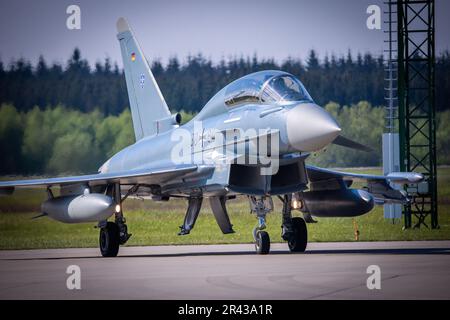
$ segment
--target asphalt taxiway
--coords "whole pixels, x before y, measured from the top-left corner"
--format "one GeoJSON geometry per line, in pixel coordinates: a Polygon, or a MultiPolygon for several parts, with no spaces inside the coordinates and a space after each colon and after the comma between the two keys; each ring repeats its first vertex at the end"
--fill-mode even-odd
{"type": "Polygon", "coordinates": [[[225,245],[165,246],[139,247],[121,247],[118,258],[101,258],[97,248],[0,251],[0,299],[301,299],[450,299],[450,241],[409,242],[310,243],[305,254],[290,254],[286,244],[272,244],[271,254],[263,256],[255,254],[253,244],[225,245]],[[372,265],[380,266],[381,289],[369,290],[367,286],[367,268],[372,265]],[[80,289],[68,290],[66,283],[68,277],[67,268],[72,265],[80,266],[80,289]]]}

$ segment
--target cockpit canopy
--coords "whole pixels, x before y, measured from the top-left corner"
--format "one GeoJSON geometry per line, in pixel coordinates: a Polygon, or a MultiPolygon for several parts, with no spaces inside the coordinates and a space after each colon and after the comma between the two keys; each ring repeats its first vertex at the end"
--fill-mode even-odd
{"type": "Polygon", "coordinates": [[[293,76],[287,73],[279,71],[263,71],[248,75],[233,82],[227,86],[225,93],[225,102],[226,106],[231,107],[237,106],[246,103],[258,103],[265,104],[282,103],[297,101],[295,102],[304,101],[313,102],[312,98],[299,80],[293,76]]]}

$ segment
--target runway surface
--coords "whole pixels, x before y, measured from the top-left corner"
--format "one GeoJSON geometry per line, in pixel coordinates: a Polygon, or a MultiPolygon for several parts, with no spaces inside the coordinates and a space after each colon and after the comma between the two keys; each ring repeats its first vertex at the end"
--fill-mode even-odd
{"type": "Polygon", "coordinates": [[[0,251],[0,299],[301,299],[450,299],[450,241],[428,241],[424,242],[369,242],[347,243],[310,243],[306,254],[290,254],[286,244],[272,244],[271,254],[264,256],[256,255],[252,244],[222,245],[122,247],[118,258],[100,258],[98,249],[63,249],[8,251],[0,251]],[[66,270],[69,265],[78,265],[81,271],[81,290],[68,290],[66,284],[67,277],[66,270]],[[366,272],[369,265],[378,265],[381,271],[381,289],[368,290],[366,283],[369,276],[366,272]]]}

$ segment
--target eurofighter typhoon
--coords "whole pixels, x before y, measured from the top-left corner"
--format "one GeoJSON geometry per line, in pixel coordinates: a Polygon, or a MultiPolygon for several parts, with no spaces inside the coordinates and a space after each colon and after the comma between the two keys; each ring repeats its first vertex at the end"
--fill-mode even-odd
{"type": "Polygon", "coordinates": [[[183,198],[187,200],[187,210],[179,235],[187,235],[192,231],[204,200],[208,200],[221,231],[225,234],[234,232],[227,210],[227,201],[241,195],[248,196],[251,211],[257,219],[253,234],[257,254],[268,254],[270,249],[270,238],[266,230],[266,215],[273,210],[272,197],[277,197],[283,202],[281,237],[287,242],[291,252],[304,252],[307,245],[307,230],[305,221],[312,220],[312,216],[325,217],[352,217],[367,213],[376,205],[392,202],[403,203],[409,201],[404,193],[396,189],[392,184],[416,183],[424,179],[421,174],[400,172],[382,176],[346,173],[305,165],[309,153],[333,144],[364,151],[369,148],[340,135],[341,129],[333,117],[316,104],[300,81],[290,73],[269,70],[253,73],[236,80],[219,91],[192,120],[182,126],[180,114],[171,114],[147,61],[126,20],[121,17],[116,24],[123,62],[136,142],[117,153],[101,166],[98,173],[89,175],[0,182],[0,195],[10,195],[17,188],[43,187],[47,189],[48,199],[41,204],[42,215],[66,223],[94,222],[100,227],[99,245],[101,254],[106,257],[117,256],[120,246],[126,243],[130,237],[121,204],[130,196],[149,197],[158,201],[168,201],[172,198],[183,198]],[[363,190],[351,189],[353,180],[365,180],[366,186],[363,190]],[[304,218],[292,216],[292,210],[301,210],[304,218]],[[56,187],[60,191],[54,196],[56,187]]]}

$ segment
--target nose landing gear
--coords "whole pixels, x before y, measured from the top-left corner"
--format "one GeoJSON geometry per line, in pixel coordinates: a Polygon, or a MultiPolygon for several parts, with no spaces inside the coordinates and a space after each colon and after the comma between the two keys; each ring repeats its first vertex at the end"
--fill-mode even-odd
{"type": "Polygon", "coordinates": [[[266,231],[262,231],[266,228],[266,217],[267,213],[273,210],[273,203],[271,197],[264,196],[260,197],[250,196],[247,198],[249,198],[251,213],[255,213],[258,219],[258,224],[253,230],[253,235],[255,242],[255,248],[257,254],[268,254],[270,250],[270,239],[269,235],[266,231]]]}

